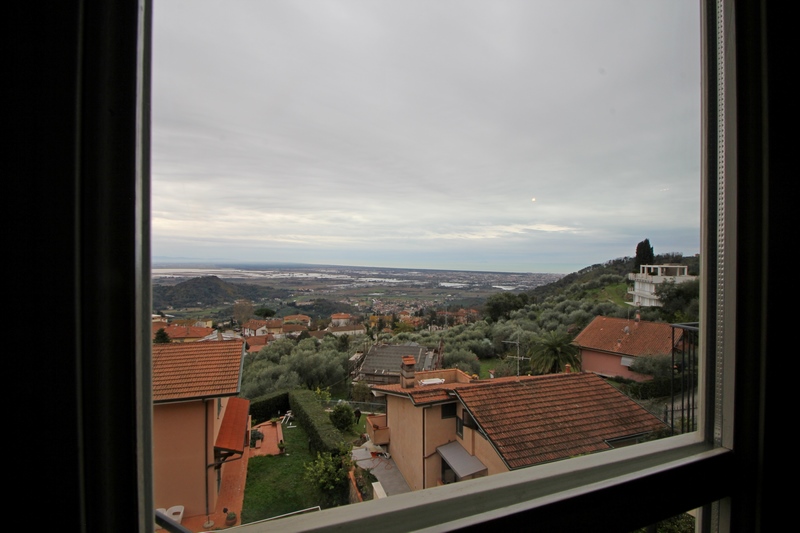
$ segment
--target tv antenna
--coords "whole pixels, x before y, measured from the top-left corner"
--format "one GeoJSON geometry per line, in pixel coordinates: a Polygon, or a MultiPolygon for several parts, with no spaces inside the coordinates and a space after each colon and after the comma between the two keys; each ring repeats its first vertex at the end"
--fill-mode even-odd
{"type": "Polygon", "coordinates": [[[517,363],[517,377],[521,376],[520,375],[520,360],[530,360],[532,357],[525,357],[520,355],[520,343],[521,329],[517,331],[517,341],[502,341],[503,343],[510,344],[515,344],[517,348],[517,356],[507,356],[510,358],[516,359],[517,363]]]}

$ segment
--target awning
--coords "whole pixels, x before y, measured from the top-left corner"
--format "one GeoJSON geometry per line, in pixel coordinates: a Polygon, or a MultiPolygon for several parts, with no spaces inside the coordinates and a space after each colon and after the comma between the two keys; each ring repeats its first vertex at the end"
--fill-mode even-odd
{"type": "Polygon", "coordinates": [[[232,454],[242,454],[248,438],[247,431],[247,426],[249,411],[249,400],[231,396],[228,400],[224,416],[220,426],[215,444],[215,454],[224,456],[232,454]]]}
{"type": "Polygon", "coordinates": [[[470,454],[456,441],[438,447],[437,451],[440,455],[449,465],[459,478],[463,478],[481,471],[487,468],[480,460],[470,454]]]}

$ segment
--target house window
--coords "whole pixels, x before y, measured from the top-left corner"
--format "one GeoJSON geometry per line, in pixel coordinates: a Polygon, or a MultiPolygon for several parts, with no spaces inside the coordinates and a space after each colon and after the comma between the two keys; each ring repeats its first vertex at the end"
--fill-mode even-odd
{"type": "Polygon", "coordinates": [[[463,438],[463,431],[464,425],[463,420],[460,416],[456,419],[457,423],[456,428],[456,433],[458,437],[463,438]]]}
{"type": "Polygon", "coordinates": [[[457,407],[457,403],[452,403],[450,404],[443,404],[441,407],[441,418],[444,419],[451,418],[455,418],[457,415],[456,411],[457,407]]]}

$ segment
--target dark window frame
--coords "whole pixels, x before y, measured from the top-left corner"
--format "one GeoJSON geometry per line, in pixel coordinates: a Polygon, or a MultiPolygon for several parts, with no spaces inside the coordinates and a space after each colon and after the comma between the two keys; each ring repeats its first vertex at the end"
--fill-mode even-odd
{"type": "MultiPolygon", "coordinates": [[[[56,256],[62,283],[37,288],[29,307],[46,300],[64,313],[59,357],[27,362],[18,375],[38,375],[51,390],[35,407],[46,413],[55,395],[66,400],[50,431],[60,435],[59,458],[40,469],[51,491],[63,496],[51,502],[52,514],[84,531],[153,531],[150,438],[149,73],[151,1],[60,2],[43,9],[16,5],[9,26],[22,29],[14,43],[24,65],[11,77],[20,99],[11,116],[17,142],[12,158],[14,202],[9,202],[13,214],[32,223],[12,246],[28,251],[33,276],[48,280],[56,256]],[[53,244],[40,250],[26,246],[34,239],[53,244]],[[41,218],[29,217],[33,204],[41,218]]],[[[774,351],[786,322],[778,299],[783,255],[777,248],[791,212],[781,199],[793,197],[784,144],[788,115],[780,110],[789,101],[777,90],[777,72],[791,68],[782,40],[790,18],[786,5],[758,0],[722,0],[723,52],[708,38],[716,31],[717,3],[702,2],[706,79],[704,167],[707,176],[717,172],[717,112],[725,117],[724,159],[719,163],[729,189],[722,191],[707,183],[703,193],[704,209],[715,212],[718,203],[725,206],[724,246],[704,247],[704,285],[705,317],[712,317],[700,332],[707,348],[730,359],[735,372],[703,374],[716,412],[703,431],[709,439],[661,449],[653,442],[625,449],[631,455],[618,460],[614,450],[599,462],[590,457],[573,460],[585,482],[573,486],[573,476],[553,464],[537,470],[544,482],[533,482],[521,471],[463,483],[454,491],[450,487],[391,497],[391,505],[377,501],[288,520],[285,526],[382,527],[460,529],[511,526],[522,521],[577,531],[627,531],[701,505],[700,531],[767,531],[768,516],[780,516],[766,490],[771,486],[766,458],[774,447],[775,421],[785,419],[770,402],[771,425],[766,425],[767,399],[777,394],[776,365],[767,365],[767,351],[774,351]],[[667,498],[654,498],[606,521],[596,519],[610,507],[656,492],[665,486],[682,486],[667,498]],[[724,66],[726,85],[720,89],[713,83],[718,66],[724,66]],[[717,107],[716,94],[724,94],[725,107],[717,107]],[[719,263],[727,267],[722,277],[713,271],[719,263]],[[716,345],[717,329],[728,333],[716,345]],[[504,508],[491,505],[506,497],[504,508]],[[480,513],[465,516],[464,508],[480,513]]],[[[713,219],[703,226],[705,242],[714,241],[720,227],[713,219]]],[[[251,525],[242,531],[262,531],[266,527],[251,525]]]]}

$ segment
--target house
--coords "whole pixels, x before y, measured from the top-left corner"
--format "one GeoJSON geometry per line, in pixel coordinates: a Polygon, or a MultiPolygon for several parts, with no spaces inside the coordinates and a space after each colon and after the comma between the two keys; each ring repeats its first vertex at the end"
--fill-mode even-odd
{"type": "Polygon", "coordinates": [[[295,338],[299,337],[303,332],[307,332],[308,328],[305,324],[295,323],[283,323],[282,330],[280,336],[276,335],[275,338],[285,338],[283,337],[295,338]]]}
{"type": "Polygon", "coordinates": [[[282,335],[283,329],[283,325],[284,323],[282,319],[270,319],[265,321],[265,326],[267,334],[278,335],[282,335]]]}
{"type": "Polygon", "coordinates": [[[200,340],[213,333],[215,329],[208,327],[202,327],[179,325],[170,324],[165,326],[161,323],[155,321],[152,326],[152,334],[154,339],[158,330],[163,328],[169,337],[171,342],[175,343],[194,342],[200,340]]]}
{"type": "Polygon", "coordinates": [[[644,321],[637,318],[633,320],[601,316],[597,316],[572,341],[580,350],[581,367],[583,371],[593,372],[606,377],[618,376],[639,381],[651,380],[651,376],[631,372],[630,367],[637,358],[673,354],[673,348],[681,345],[683,330],[675,329],[667,323],[644,321]]]}
{"type": "Polygon", "coordinates": [[[311,326],[311,317],[307,315],[298,314],[283,316],[283,324],[300,324],[304,325],[308,328],[312,327],[311,326]]]}
{"type": "Polygon", "coordinates": [[[275,339],[271,333],[266,335],[260,335],[256,336],[248,337],[246,341],[247,345],[246,349],[249,354],[255,354],[275,339]]]}
{"type": "Polygon", "coordinates": [[[243,335],[247,337],[256,336],[264,336],[269,333],[266,320],[251,319],[242,326],[242,331],[243,335]]]}
{"type": "Polygon", "coordinates": [[[400,384],[373,386],[373,395],[386,397],[386,414],[367,417],[367,430],[373,442],[387,449],[412,490],[416,490],[510,471],[531,466],[634,444],[667,427],[664,423],[599,377],[590,373],[573,373],[474,380],[460,370],[450,369],[427,372],[413,372],[414,360],[409,356],[400,384]]]}
{"type": "Polygon", "coordinates": [[[632,295],[633,301],[629,304],[639,307],[663,306],[656,293],[656,289],[662,284],[671,282],[677,284],[697,280],[697,276],[688,276],[688,265],[666,264],[664,265],[640,265],[640,273],[630,273],[627,278],[635,283],[633,288],[628,290],[628,294],[632,295]]]}
{"type": "Polygon", "coordinates": [[[423,346],[413,343],[400,345],[388,345],[384,344],[371,346],[368,351],[355,366],[355,380],[359,381],[363,380],[370,384],[387,384],[400,382],[400,370],[404,357],[410,356],[414,359],[415,371],[434,370],[438,363],[435,353],[423,346]]]}
{"type": "Polygon", "coordinates": [[[182,326],[205,327],[209,328],[213,328],[213,321],[210,319],[176,319],[171,322],[172,324],[182,326]]]}
{"type": "Polygon", "coordinates": [[[366,329],[364,325],[360,324],[347,324],[349,325],[336,326],[330,325],[324,331],[338,337],[345,335],[352,336],[362,335],[366,334],[366,329]]]}
{"type": "Polygon", "coordinates": [[[178,505],[183,506],[185,517],[207,514],[214,511],[220,484],[225,472],[226,461],[240,459],[248,442],[248,425],[249,401],[238,397],[246,343],[239,341],[155,344],[152,349],[153,359],[153,493],[155,508],[168,508],[178,505]]]}
{"type": "Polygon", "coordinates": [[[347,313],[336,313],[331,315],[331,326],[337,327],[346,326],[350,325],[354,318],[353,316],[347,313]]]}

